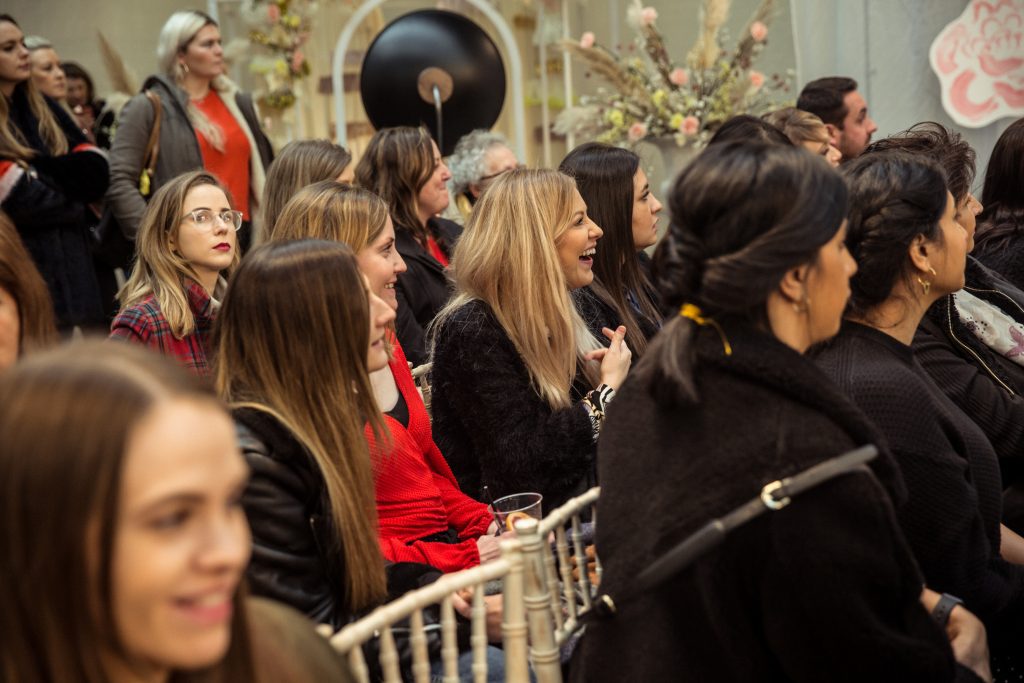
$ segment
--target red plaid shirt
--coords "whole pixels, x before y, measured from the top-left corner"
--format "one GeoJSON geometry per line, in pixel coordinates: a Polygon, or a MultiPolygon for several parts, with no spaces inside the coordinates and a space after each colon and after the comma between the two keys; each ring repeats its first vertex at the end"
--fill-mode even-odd
{"type": "Polygon", "coordinates": [[[208,376],[210,371],[207,356],[209,345],[209,338],[217,308],[203,287],[190,279],[184,279],[184,285],[189,305],[195,319],[195,330],[179,340],[174,336],[154,296],[150,296],[139,303],[121,311],[112,323],[110,338],[124,340],[149,346],[161,353],[175,358],[184,366],[197,375],[208,376]]]}

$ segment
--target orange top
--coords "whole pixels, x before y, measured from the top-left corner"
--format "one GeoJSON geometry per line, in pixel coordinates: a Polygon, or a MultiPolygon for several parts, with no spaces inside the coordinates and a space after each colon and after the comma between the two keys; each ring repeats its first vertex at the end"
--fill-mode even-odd
{"type": "Polygon", "coordinates": [[[221,129],[224,139],[224,152],[218,151],[198,130],[196,133],[205,169],[215,175],[227,188],[236,209],[242,212],[245,220],[249,220],[250,166],[251,149],[247,137],[236,120],[215,91],[211,89],[203,99],[191,101],[215,125],[221,129]]]}

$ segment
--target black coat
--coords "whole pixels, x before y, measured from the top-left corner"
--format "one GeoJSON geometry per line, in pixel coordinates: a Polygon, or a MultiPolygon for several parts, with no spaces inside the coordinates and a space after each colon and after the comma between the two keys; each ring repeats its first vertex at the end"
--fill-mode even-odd
{"type": "Polygon", "coordinates": [[[947,397],[918,363],[911,349],[883,332],[847,321],[838,336],[816,356],[820,366],[879,427],[899,465],[909,492],[908,503],[899,509],[899,520],[930,588],[956,595],[987,624],[990,638],[1019,630],[1024,609],[1024,567],[1006,562],[999,554],[1002,486],[997,458],[984,432],[947,397]]]}
{"type": "MultiPolygon", "coordinates": [[[[1024,529],[1024,495],[1019,491],[1024,482],[1024,367],[994,351],[969,330],[960,317],[951,294],[931,306],[915,334],[912,346],[916,358],[944,393],[984,431],[1000,459],[1004,485],[1015,487],[1005,500],[1015,511],[1011,518],[1003,517],[1012,528],[1024,529]]],[[[1024,292],[969,255],[967,261],[965,290],[994,305],[1017,322],[1024,325],[1024,292]]]]}
{"type": "Polygon", "coordinates": [[[44,98],[68,140],[69,153],[53,157],[38,131],[38,121],[31,109],[23,88],[17,88],[8,103],[10,122],[37,155],[31,160],[29,173],[0,162],[0,206],[10,217],[50,292],[58,325],[65,330],[75,325],[94,326],[108,324],[92,258],[89,227],[97,220],[86,205],[102,198],[108,183],[108,166],[105,157],[94,149],[79,148],[88,142],[70,116],[52,100],[44,98]],[[8,183],[17,176],[14,185],[8,183]]]}
{"type": "MultiPolygon", "coordinates": [[[[653,591],[618,604],[617,616],[589,624],[571,668],[572,681],[952,681],[955,667],[946,638],[919,603],[922,580],[896,520],[890,494],[901,500],[905,493],[896,468],[884,448],[868,473],[849,473],[799,495],[785,509],[765,514],[732,532],[722,543],[653,591]]],[[[725,357],[719,335],[711,328],[698,331],[696,378],[701,401],[695,405],[671,407],[655,397],[635,367],[611,406],[599,442],[600,503],[597,547],[604,569],[602,592],[625,595],[639,571],[713,518],[720,517],[759,494],[764,484],[799,472],[860,445],[880,442],[868,421],[812,363],[773,338],[742,325],[721,321],[734,352],[725,357]]]]}
{"type": "MultiPolygon", "coordinates": [[[[269,414],[255,409],[241,408],[233,411],[241,450],[252,472],[242,500],[252,532],[253,550],[247,576],[251,593],[290,605],[316,623],[329,624],[336,630],[362,615],[352,613],[346,608],[345,571],[342,534],[337,533],[331,519],[324,479],[313,459],[288,430],[269,414]]],[[[389,599],[395,599],[405,593],[428,584],[440,577],[439,570],[419,563],[386,563],[386,571],[389,599]]]]}
{"type": "Polygon", "coordinates": [[[487,485],[494,497],[523,492],[539,492],[544,496],[543,509],[549,511],[594,484],[594,436],[589,414],[579,401],[589,389],[581,379],[573,386],[573,405],[554,411],[534,389],[527,369],[510,338],[486,304],[477,300],[462,306],[436,333],[432,372],[432,408],[434,437],[464,492],[480,500],[482,486],[487,485]]]}
{"type": "MultiPolygon", "coordinates": [[[[589,286],[572,290],[573,304],[593,337],[604,346],[608,346],[609,340],[603,333],[602,328],[606,327],[613,330],[625,323],[620,317],[614,307],[603,301],[591,287],[589,286]]],[[[654,337],[660,329],[659,322],[650,319],[638,311],[633,311],[640,328],[639,333],[649,341],[654,337]]],[[[640,357],[636,349],[630,349],[636,362],[640,357]]]]}
{"type": "MultiPolygon", "coordinates": [[[[420,245],[411,229],[395,224],[395,246],[407,266],[407,271],[399,275],[396,290],[398,305],[396,324],[396,334],[408,360],[416,366],[429,362],[429,349],[425,331],[440,309],[447,303],[452,291],[452,287],[444,268],[431,254],[420,245]]],[[[462,227],[453,221],[435,217],[428,222],[428,227],[444,253],[450,259],[454,252],[455,245],[462,232],[462,227]]]]}
{"type": "Polygon", "coordinates": [[[326,497],[325,482],[313,459],[289,431],[270,415],[254,409],[243,408],[234,410],[241,449],[251,470],[251,476],[242,499],[253,535],[253,553],[246,575],[253,594],[283,602],[300,611],[316,623],[326,623],[337,629],[349,622],[353,615],[346,608],[345,567],[340,535],[334,532],[326,497]]]}

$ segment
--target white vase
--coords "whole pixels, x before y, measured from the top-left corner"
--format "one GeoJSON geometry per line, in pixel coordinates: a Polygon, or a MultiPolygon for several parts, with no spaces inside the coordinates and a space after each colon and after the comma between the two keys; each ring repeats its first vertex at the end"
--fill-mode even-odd
{"type": "Polygon", "coordinates": [[[644,162],[644,169],[651,184],[651,188],[660,195],[658,199],[664,199],[672,188],[672,182],[676,177],[701,151],[691,144],[679,146],[674,137],[651,137],[644,139],[637,143],[634,150],[644,162]]]}
{"type": "Polygon", "coordinates": [[[701,152],[691,144],[679,146],[673,137],[650,137],[640,141],[634,146],[634,150],[641,158],[641,164],[647,174],[649,185],[655,195],[664,205],[658,225],[659,238],[670,223],[668,199],[675,179],[681,170],[701,152]]]}

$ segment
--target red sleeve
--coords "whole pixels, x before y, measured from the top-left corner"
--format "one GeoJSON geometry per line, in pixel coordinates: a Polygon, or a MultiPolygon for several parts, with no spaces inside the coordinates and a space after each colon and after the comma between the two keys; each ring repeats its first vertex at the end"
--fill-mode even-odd
{"type": "Polygon", "coordinates": [[[417,541],[407,544],[395,538],[379,538],[382,553],[386,559],[395,562],[416,562],[430,565],[443,572],[453,572],[479,565],[480,559],[475,539],[463,541],[455,544],[417,541]]]}
{"type": "MultiPolygon", "coordinates": [[[[471,538],[475,539],[485,533],[493,519],[486,505],[473,499],[461,491],[454,481],[449,469],[445,472],[438,472],[436,468],[432,467],[433,480],[439,491],[447,512],[450,525],[458,531],[460,538],[471,538]]],[[[431,443],[432,451],[429,461],[432,465],[438,461],[445,462],[435,444],[431,443]]]]}

